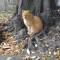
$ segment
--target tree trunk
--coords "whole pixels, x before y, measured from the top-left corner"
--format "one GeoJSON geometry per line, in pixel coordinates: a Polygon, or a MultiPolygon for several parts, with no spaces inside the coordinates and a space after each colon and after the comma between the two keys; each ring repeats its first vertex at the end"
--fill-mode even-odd
{"type": "MultiPolygon", "coordinates": [[[[49,20],[50,19],[50,15],[51,14],[50,11],[53,11],[57,9],[56,3],[55,0],[19,0],[17,1],[17,5],[16,5],[16,11],[10,20],[9,23],[10,23],[10,27],[14,27],[11,30],[14,30],[16,34],[20,30],[26,26],[24,24],[22,20],[21,13],[22,10],[30,10],[32,13],[33,14],[41,18],[41,15],[43,15],[42,18],[44,18],[44,21],[47,26],[49,23],[52,22],[52,24],[49,25],[54,25],[53,22],[55,22],[53,18],[54,17],[54,15],[51,15],[52,19],[53,19],[53,22],[52,22],[52,20],[49,20]],[[45,13],[43,14],[43,13],[45,13]],[[49,21],[51,21],[49,22],[49,21]],[[45,21],[46,21],[46,22],[45,21]],[[47,23],[47,24],[46,23],[47,23]]],[[[10,30],[10,28],[8,30],[10,30]]],[[[55,12],[54,12],[55,13],[55,12]]],[[[55,14],[56,15],[56,14],[55,14]]],[[[56,17],[56,16],[55,16],[56,17]]],[[[8,26],[9,27],[9,26],[8,26]]]]}

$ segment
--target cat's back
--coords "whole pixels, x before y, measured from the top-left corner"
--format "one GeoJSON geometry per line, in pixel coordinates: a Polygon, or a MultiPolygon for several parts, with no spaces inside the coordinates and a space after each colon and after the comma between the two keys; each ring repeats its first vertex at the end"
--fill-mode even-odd
{"type": "Polygon", "coordinates": [[[39,17],[35,16],[34,16],[32,20],[32,25],[33,23],[32,28],[34,31],[38,31],[43,29],[43,25],[42,21],[39,17]]]}
{"type": "Polygon", "coordinates": [[[37,26],[38,24],[43,26],[42,20],[38,17],[36,16],[34,16],[33,20],[32,18],[34,24],[35,23],[37,26]]]}

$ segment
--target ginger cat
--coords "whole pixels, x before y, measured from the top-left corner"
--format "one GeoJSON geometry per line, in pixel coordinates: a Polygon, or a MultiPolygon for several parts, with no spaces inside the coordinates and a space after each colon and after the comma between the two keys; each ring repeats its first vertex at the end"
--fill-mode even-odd
{"type": "Polygon", "coordinates": [[[28,34],[30,35],[38,32],[39,30],[40,32],[43,28],[43,24],[40,18],[31,14],[29,10],[23,10],[22,12],[22,16],[24,23],[26,26],[28,30],[28,34]]]}

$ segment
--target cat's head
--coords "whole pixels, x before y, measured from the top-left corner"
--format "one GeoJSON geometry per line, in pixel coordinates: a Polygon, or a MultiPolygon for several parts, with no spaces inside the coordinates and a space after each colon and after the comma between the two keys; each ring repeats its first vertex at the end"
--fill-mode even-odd
{"type": "Polygon", "coordinates": [[[24,19],[28,19],[32,18],[33,15],[30,13],[30,10],[22,10],[22,17],[26,18],[24,19]]]}
{"type": "Polygon", "coordinates": [[[26,12],[30,12],[30,10],[22,10],[22,13],[26,12]]]}

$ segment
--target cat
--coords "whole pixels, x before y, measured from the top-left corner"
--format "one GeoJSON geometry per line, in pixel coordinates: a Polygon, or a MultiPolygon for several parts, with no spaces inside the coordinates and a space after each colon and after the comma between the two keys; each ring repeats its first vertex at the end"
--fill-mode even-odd
{"type": "Polygon", "coordinates": [[[22,10],[22,15],[23,21],[27,28],[29,36],[30,35],[36,33],[42,30],[43,29],[43,25],[42,20],[38,17],[31,14],[29,10],[22,10]]]}

